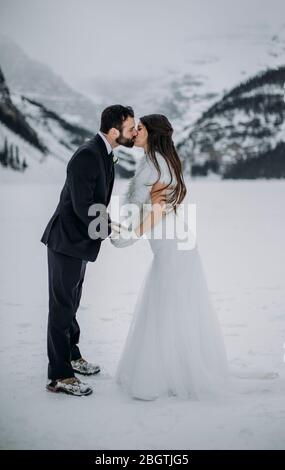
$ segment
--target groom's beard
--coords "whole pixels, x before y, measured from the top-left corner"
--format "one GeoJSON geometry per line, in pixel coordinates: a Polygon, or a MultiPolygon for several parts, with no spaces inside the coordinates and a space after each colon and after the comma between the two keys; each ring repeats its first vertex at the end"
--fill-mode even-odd
{"type": "Polygon", "coordinates": [[[119,145],[122,145],[126,147],[130,148],[134,146],[135,138],[136,137],[134,137],[130,139],[124,137],[120,131],[120,134],[116,141],[119,145]]]}

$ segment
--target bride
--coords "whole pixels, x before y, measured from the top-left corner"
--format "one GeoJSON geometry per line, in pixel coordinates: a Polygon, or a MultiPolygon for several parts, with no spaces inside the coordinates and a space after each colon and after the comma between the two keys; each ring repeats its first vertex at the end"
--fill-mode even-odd
{"type": "Polygon", "coordinates": [[[145,153],[128,187],[124,202],[139,207],[137,213],[128,219],[128,227],[112,221],[111,243],[118,248],[128,246],[146,235],[154,256],[138,296],[132,321],[116,373],[116,382],[133,398],[152,400],[160,397],[173,395],[183,398],[197,399],[218,393],[222,390],[228,378],[228,367],[226,354],[218,320],[212,305],[198,249],[197,243],[189,249],[180,249],[181,242],[174,229],[181,216],[181,204],[186,194],[186,187],[184,182],[181,163],[172,139],[173,129],[167,118],[159,114],[151,114],[139,119],[135,146],[143,148],[145,153]]]}

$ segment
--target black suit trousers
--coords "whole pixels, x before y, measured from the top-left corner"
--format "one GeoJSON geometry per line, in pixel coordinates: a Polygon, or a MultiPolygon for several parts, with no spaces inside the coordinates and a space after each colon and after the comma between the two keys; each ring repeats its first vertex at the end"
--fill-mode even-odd
{"type": "Polygon", "coordinates": [[[52,380],[73,377],[74,373],[70,361],[80,359],[81,355],[78,345],[80,333],[80,329],[76,317],[76,313],[79,306],[87,261],[62,254],[53,250],[48,247],[48,270],[49,292],[49,315],[48,320],[47,343],[49,364],[48,367],[48,378],[52,380]]]}

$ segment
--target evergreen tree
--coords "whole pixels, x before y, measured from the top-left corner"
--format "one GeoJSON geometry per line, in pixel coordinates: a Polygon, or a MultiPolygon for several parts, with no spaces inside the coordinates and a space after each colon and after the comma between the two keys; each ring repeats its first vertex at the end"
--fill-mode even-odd
{"type": "Polygon", "coordinates": [[[17,170],[20,170],[21,168],[21,166],[19,156],[19,149],[17,145],[16,147],[15,163],[15,165],[17,170]]]}
{"type": "Polygon", "coordinates": [[[3,160],[2,163],[4,167],[8,167],[8,146],[6,149],[4,148],[3,160]]]}
{"type": "Polygon", "coordinates": [[[25,157],[22,161],[20,158],[20,153],[18,145],[10,144],[8,144],[8,141],[6,137],[4,141],[4,145],[1,152],[1,149],[0,152],[0,164],[5,167],[9,167],[17,171],[21,171],[24,172],[28,166],[25,157]]]}
{"type": "Polygon", "coordinates": [[[4,146],[2,152],[0,152],[0,161],[3,166],[6,167],[8,166],[8,146],[7,137],[5,137],[4,144],[4,146]]]}
{"type": "Polygon", "coordinates": [[[14,152],[14,148],[13,144],[10,144],[9,148],[8,157],[8,166],[9,166],[14,169],[15,169],[14,152]]]}
{"type": "Polygon", "coordinates": [[[25,171],[28,166],[26,162],[26,161],[25,157],[22,164],[22,171],[25,171]]]}
{"type": "Polygon", "coordinates": [[[7,161],[8,153],[8,142],[7,137],[5,137],[4,146],[4,154],[6,158],[6,162],[7,161]]]}

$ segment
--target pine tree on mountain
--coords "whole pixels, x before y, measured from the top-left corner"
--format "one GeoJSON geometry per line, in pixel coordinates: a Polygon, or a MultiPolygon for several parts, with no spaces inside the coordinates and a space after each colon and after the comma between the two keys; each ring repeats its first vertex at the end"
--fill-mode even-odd
{"type": "Polygon", "coordinates": [[[8,151],[8,142],[7,137],[5,137],[4,144],[4,153],[6,156],[7,159],[8,151]]]}
{"type": "Polygon", "coordinates": [[[14,149],[14,145],[12,144],[10,144],[10,150],[8,160],[8,166],[9,166],[13,169],[17,169],[16,162],[15,163],[14,149]]]}
{"type": "Polygon", "coordinates": [[[2,163],[4,167],[8,167],[8,146],[6,149],[4,146],[4,150],[3,161],[2,163]]]}
{"type": "Polygon", "coordinates": [[[17,145],[16,148],[15,163],[16,169],[20,170],[21,168],[21,166],[19,156],[19,149],[17,145]]]}
{"type": "Polygon", "coordinates": [[[22,164],[22,171],[24,172],[28,166],[26,162],[26,161],[25,157],[22,164]]]}
{"type": "Polygon", "coordinates": [[[8,146],[7,137],[5,137],[4,144],[4,146],[2,152],[0,152],[0,161],[2,165],[2,166],[7,167],[8,165],[8,146]]]}
{"type": "Polygon", "coordinates": [[[28,165],[25,158],[21,162],[20,157],[19,147],[12,144],[8,145],[8,141],[5,137],[3,149],[0,153],[0,164],[5,167],[9,167],[17,171],[21,171],[24,172],[28,166],[28,165]]]}

